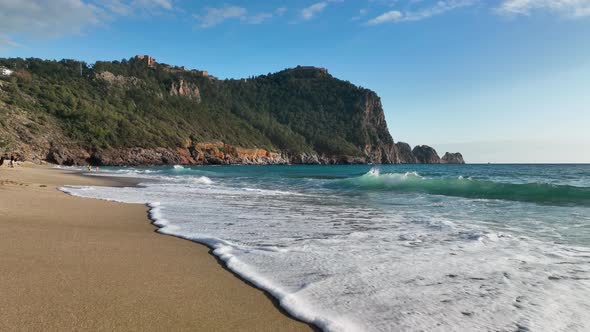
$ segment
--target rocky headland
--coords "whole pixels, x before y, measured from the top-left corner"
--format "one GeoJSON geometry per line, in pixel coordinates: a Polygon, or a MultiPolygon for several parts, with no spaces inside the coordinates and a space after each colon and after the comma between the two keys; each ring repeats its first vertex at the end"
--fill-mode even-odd
{"type": "Polygon", "coordinates": [[[36,59],[0,59],[0,65],[6,62],[18,69],[10,77],[0,77],[0,155],[11,154],[22,160],[46,161],[62,165],[129,165],[330,164],[465,163],[460,153],[446,153],[441,159],[433,148],[423,145],[412,148],[406,143],[394,141],[389,132],[380,99],[375,92],[335,78],[324,68],[298,67],[267,75],[240,80],[219,80],[204,71],[160,64],[150,57],[141,56],[118,62],[98,62],[91,66],[73,60],[51,61],[36,59]]]}

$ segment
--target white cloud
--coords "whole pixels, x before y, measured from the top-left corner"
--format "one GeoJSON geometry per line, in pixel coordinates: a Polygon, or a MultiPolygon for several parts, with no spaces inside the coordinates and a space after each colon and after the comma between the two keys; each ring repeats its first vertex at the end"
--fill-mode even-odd
{"type": "Polygon", "coordinates": [[[131,13],[131,7],[127,4],[125,3],[120,0],[103,0],[102,3],[104,7],[115,15],[127,15],[131,13]]]}
{"type": "Polygon", "coordinates": [[[324,2],[319,2],[305,8],[301,11],[301,15],[304,20],[309,20],[313,18],[319,13],[323,11],[328,5],[328,1],[322,1],[324,2]]]}
{"type": "Polygon", "coordinates": [[[287,11],[287,7],[281,7],[272,12],[262,12],[248,16],[243,19],[246,23],[253,24],[260,24],[266,21],[271,19],[276,16],[277,17],[283,16],[287,11]]]}
{"type": "MultiPolygon", "coordinates": [[[[369,25],[377,25],[387,23],[417,21],[429,18],[435,16],[460,8],[470,6],[476,3],[479,0],[448,0],[444,1],[437,1],[434,5],[420,9],[407,11],[403,12],[396,10],[389,11],[370,20],[365,24],[369,25]]],[[[421,3],[421,1],[415,0],[412,3],[421,3]]]]}
{"type": "Polygon", "coordinates": [[[394,10],[385,13],[376,17],[372,19],[367,22],[368,25],[377,25],[385,23],[393,22],[397,22],[403,19],[403,15],[400,11],[394,10]]]}
{"type": "Polygon", "coordinates": [[[245,22],[252,24],[260,24],[272,18],[273,17],[273,13],[261,12],[263,13],[258,13],[251,16],[245,18],[245,22]]]}
{"type": "Polygon", "coordinates": [[[38,0],[21,1],[5,0],[0,0],[0,33],[8,36],[13,35],[27,34],[40,36],[56,36],[73,33],[80,33],[85,26],[99,24],[104,17],[106,13],[101,9],[95,5],[78,0],[56,0],[52,1],[38,0]]]}
{"type": "Polygon", "coordinates": [[[446,12],[465,7],[473,5],[477,0],[448,0],[446,1],[438,1],[435,5],[425,9],[414,12],[410,12],[405,15],[406,20],[413,21],[421,20],[445,13],[446,12]]]}
{"type": "Polygon", "coordinates": [[[244,7],[226,5],[219,8],[206,8],[206,12],[205,15],[193,15],[199,21],[202,28],[207,28],[215,26],[227,20],[236,18],[241,19],[247,16],[247,11],[244,7]]]}
{"type": "Polygon", "coordinates": [[[174,7],[173,6],[171,0],[135,0],[130,4],[134,7],[159,7],[170,10],[174,7]]]}
{"type": "Polygon", "coordinates": [[[312,4],[312,5],[301,10],[301,18],[304,20],[310,20],[314,18],[328,7],[330,3],[338,3],[344,1],[342,0],[325,0],[327,1],[322,1],[312,4]]]}
{"type": "Polygon", "coordinates": [[[253,14],[249,14],[247,9],[242,7],[230,5],[224,5],[223,7],[215,8],[210,7],[205,9],[205,15],[193,15],[193,17],[199,21],[199,26],[202,28],[210,28],[218,25],[228,20],[236,19],[248,24],[259,24],[271,19],[276,16],[281,16],[285,14],[288,8],[281,7],[272,12],[261,12],[253,14]]]}
{"type": "Polygon", "coordinates": [[[0,39],[0,43],[8,45],[13,36],[40,37],[57,37],[65,35],[82,33],[87,27],[96,26],[109,21],[118,16],[129,15],[141,10],[151,10],[162,9],[169,10],[174,9],[171,0],[74,0],[0,0],[0,35],[5,36],[0,39]]]}
{"type": "Polygon", "coordinates": [[[135,13],[139,11],[145,11],[152,12],[160,9],[171,10],[174,8],[171,0],[95,0],[97,4],[99,4],[103,7],[107,9],[111,12],[116,15],[130,15],[135,13]]]}
{"type": "Polygon", "coordinates": [[[424,7],[428,2],[423,0],[409,0],[405,1],[395,0],[371,0],[371,1],[394,7],[404,7],[409,9],[403,10],[391,10],[371,19],[366,22],[367,25],[377,25],[387,23],[418,21],[446,13],[453,10],[474,5],[479,4],[502,15],[509,16],[526,16],[534,13],[543,11],[571,18],[581,18],[590,17],[590,0],[498,0],[495,4],[491,4],[486,0],[441,0],[437,1],[432,5],[424,7]]]}
{"type": "Polygon", "coordinates": [[[529,15],[536,11],[546,11],[573,18],[590,17],[590,0],[504,0],[496,10],[499,13],[503,15],[512,16],[529,15]]]}

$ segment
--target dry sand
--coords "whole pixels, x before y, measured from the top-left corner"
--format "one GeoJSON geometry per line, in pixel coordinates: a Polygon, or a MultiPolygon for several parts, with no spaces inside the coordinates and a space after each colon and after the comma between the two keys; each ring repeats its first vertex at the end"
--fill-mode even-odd
{"type": "Polygon", "coordinates": [[[221,266],[205,246],[157,233],[147,218],[147,208],[142,205],[125,204],[73,197],[57,191],[57,187],[63,185],[122,185],[121,180],[96,178],[40,167],[23,167],[11,169],[0,167],[0,331],[134,330],[149,331],[288,331],[311,330],[309,326],[283,315],[268,296],[237,278],[221,266]]]}

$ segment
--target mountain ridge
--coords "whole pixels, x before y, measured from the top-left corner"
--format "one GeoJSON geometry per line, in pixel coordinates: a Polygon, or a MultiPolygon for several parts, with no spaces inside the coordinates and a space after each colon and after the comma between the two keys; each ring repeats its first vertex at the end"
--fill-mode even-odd
{"type": "MultiPolygon", "coordinates": [[[[91,65],[73,60],[50,61],[33,58],[0,59],[0,66],[14,68],[12,75],[0,77],[0,153],[16,154],[19,158],[37,161],[45,160],[59,164],[136,165],[192,164],[351,164],[366,163],[387,164],[416,162],[416,158],[401,154],[388,129],[380,98],[375,92],[335,78],[324,68],[301,66],[247,79],[219,80],[205,71],[188,69],[157,63],[151,56],[137,56],[123,61],[99,61],[91,65]]],[[[461,161],[463,157],[448,159],[453,163],[461,161]]]]}

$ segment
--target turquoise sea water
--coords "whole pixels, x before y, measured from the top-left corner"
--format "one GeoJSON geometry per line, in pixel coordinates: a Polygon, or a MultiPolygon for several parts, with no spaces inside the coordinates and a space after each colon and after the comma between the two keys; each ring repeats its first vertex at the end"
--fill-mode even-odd
{"type": "Polygon", "coordinates": [[[205,243],[234,271],[275,296],[287,311],[326,330],[345,331],[485,330],[496,331],[585,331],[590,330],[590,224],[590,165],[390,165],[376,166],[258,166],[103,168],[102,174],[139,177],[151,180],[139,188],[64,188],[73,195],[151,204],[152,216],[161,227],[161,232],[205,243]]]}

